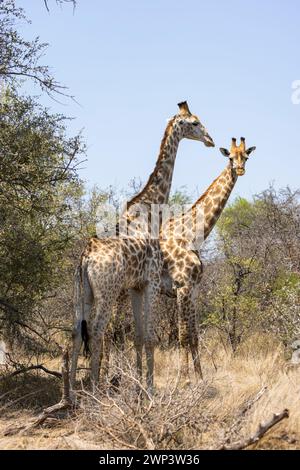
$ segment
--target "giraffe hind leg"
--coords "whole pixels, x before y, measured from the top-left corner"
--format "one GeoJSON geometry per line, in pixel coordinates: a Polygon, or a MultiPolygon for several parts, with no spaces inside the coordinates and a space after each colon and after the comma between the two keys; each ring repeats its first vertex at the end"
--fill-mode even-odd
{"type": "Polygon", "coordinates": [[[74,298],[75,316],[72,338],[72,356],[70,377],[71,387],[74,387],[76,379],[76,373],[79,354],[82,342],[83,339],[85,343],[85,350],[88,346],[88,323],[93,303],[93,293],[85,270],[80,267],[76,272],[75,283],[75,294],[74,298]],[[83,271],[80,273],[80,268],[83,271]]]}
{"type": "Polygon", "coordinates": [[[136,356],[136,367],[139,380],[143,379],[142,378],[142,355],[144,338],[143,331],[143,321],[142,323],[143,315],[143,297],[144,293],[143,290],[139,290],[131,289],[130,292],[132,306],[134,319],[135,333],[135,339],[134,344],[135,342],[136,356]]]}
{"type": "Polygon", "coordinates": [[[156,335],[154,329],[154,314],[157,307],[158,295],[160,287],[159,279],[154,279],[153,281],[146,285],[145,289],[144,302],[144,337],[147,366],[147,375],[146,380],[148,393],[152,396],[154,392],[154,352],[156,340],[156,335]]]}
{"type": "Polygon", "coordinates": [[[111,316],[111,306],[102,301],[98,303],[96,299],[96,306],[95,317],[93,323],[91,327],[91,339],[90,343],[91,349],[90,359],[91,371],[91,380],[93,387],[97,386],[99,382],[100,365],[101,357],[103,354],[104,334],[111,316]]]}

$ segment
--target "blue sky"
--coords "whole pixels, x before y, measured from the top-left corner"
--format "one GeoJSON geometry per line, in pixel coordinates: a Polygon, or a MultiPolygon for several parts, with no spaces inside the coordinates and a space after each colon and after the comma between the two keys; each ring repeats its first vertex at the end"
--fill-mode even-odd
{"type": "MultiPolygon", "coordinates": [[[[177,112],[177,102],[187,99],[192,112],[198,115],[214,139],[217,147],[228,147],[232,136],[245,136],[249,146],[256,145],[257,149],[248,162],[245,175],[238,180],[233,194],[248,197],[264,189],[272,182],[278,187],[289,185],[293,188],[299,187],[300,154],[300,105],[291,104],[292,82],[300,78],[300,0],[208,0],[117,0],[111,1],[79,0],[74,16],[71,6],[57,7],[54,0],[49,0],[50,14],[46,11],[42,0],[18,0],[18,5],[23,6],[32,24],[22,28],[22,34],[29,38],[36,35],[50,44],[43,62],[52,66],[56,78],[67,86],[80,105],[64,100],[66,104],[62,106],[42,96],[41,100],[57,112],[62,112],[76,118],[71,124],[71,131],[83,128],[88,147],[88,160],[80,175],[91,185],[125,187],[133,175],[145,181],[153,168],[167,119],[177,112]]],[[[180,145],[173,181],[173,189],[185,185],[196,198],[226,166],[226,160],[217,149],[210,149],[195,141],[183,141],[180,145]]]]}

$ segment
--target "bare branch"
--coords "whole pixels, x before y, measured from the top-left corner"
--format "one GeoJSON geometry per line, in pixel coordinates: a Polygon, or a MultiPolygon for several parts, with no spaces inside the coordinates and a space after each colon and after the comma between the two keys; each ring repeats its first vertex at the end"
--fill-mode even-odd
{"type": "Polygon", "coordinates": [[[251,445],[255,444],[272,428],[278,423],[285,419],[289,417],[289,413],[288,409],[284,409],[281,413],[277,414],[273,414],[272,418],[264,424],[260,423],[258,429],[254,435],[231,446],[224,446],[219,450],[243,450],[251,445]]]}
{"type": "Polygon", "coordinates": [[[33,370],[42,370],[46,373],[55,376],[55,377],[60,379],[62,378],[62,374],[56,371],[53,371],[48,369],[41,364],[37,365],[32,365],[28,367],[17,370],[10,374],[0,377],[0,380],[6,380],[14,377],[18,375],[26,373],[33,370]]]}

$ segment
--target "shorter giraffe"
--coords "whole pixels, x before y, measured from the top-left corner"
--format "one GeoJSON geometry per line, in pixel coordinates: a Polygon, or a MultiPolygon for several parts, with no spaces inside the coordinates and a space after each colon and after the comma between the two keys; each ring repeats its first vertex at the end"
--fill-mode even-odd
{"type": "Polygon", "coordinates": [[[188,346],[191,350],[196,376],[202,377],[201,367],[198,352],[197,316],[196,301],[203,270],[199,252],[200,246],[197,246],[200,239],[201,244],[207,237],[215,225],[225,206],[239,176],[244,175],[246,162],[250,154],[254,151],[255,147],[246,149],[245,139],[241,137],[241,142],[238,147],[233,137],[231,150],[220,148],[221,153],[229,159],[229,163],[220,175],[194,204],[188,212],[178,217],[171,218],[161,229],[160,243],[167,269],[164,269],[163,273],[168,273],[163,284],[167,284],[169,275],[177,290],[177,299],[179,323],[179,339],[182,352],[181,363],[181,368],[183,375],[188,376],[188,346]]]}

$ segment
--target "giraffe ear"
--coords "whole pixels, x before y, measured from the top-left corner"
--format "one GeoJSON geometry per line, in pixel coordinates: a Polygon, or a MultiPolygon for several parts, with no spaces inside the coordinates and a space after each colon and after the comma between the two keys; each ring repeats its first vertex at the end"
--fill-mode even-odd
{"type": "Polygon", "coordinates": [[[230,156],[230,152],[226,149],[225,148],[221,148],[219,149],[223,156],[224,155],[225,157],[229,157],[230,156]]]}
{"type": "Polygon", "coordinates": [[[249,156],[252,152],[256,150],[256,147],[254,146],[252,147],[251,147],[246,150],[246,154],[249,156]]]}
{"type": "Polygon", "coordinates": [[[190,115],[191,113],[188,106],[187,101],[182,102],[178,103],[179,111],[180,109],[180,114],[188,114],[190,115]]]}

